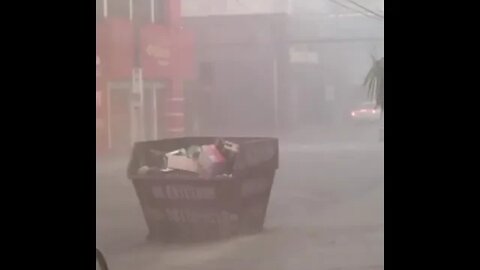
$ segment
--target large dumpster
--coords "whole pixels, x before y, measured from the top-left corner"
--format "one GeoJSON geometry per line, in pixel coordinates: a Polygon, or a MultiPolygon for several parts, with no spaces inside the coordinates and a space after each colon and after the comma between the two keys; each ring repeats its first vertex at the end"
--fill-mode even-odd
{"type": "Polygon", "coordinates": [[[170,242],[187,241],[201,241],[218,239],[240,234],[248,234],[262,231],[276,169],[279,165],[278,140],[274,138],[240,137],[224,138],[239,145],[239,150],[234,161],[232,174],[228,176],[224,175],[204,179],[192,173],[172,172],[153,175],[143,175],[138,173],[139,169],[151,161],[149,155],[152,150],[167,152],[193,145],[213,144],[215,137],[185,137],[143,142],[139,142],[135,144],[128,169],[128,176],[132,181],[139,199],[149,231],[147,239],[170,242]]]}

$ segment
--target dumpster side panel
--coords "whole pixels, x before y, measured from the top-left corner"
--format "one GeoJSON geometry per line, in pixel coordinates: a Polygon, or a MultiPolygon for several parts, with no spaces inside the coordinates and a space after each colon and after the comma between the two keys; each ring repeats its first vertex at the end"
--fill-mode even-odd
{"type": "Polygon", "coordinates": [[[275,172],[278,166],[278,140],[271,138],[246,138],[234,137],[225,139],[240,144],[240,151],[237,155],[234,167],[233,177],[215,177],[211,179],[201,179],[195,174],[174,172],[155,175],[138,175],[139,168],[152,163],[152,150],[163,152],[168,152],[193,145],[213,144],[216,137],[187,137],[135,143],[127,173],[134,186],[142,208],[149,231],[148,239],[166,241],[202,241],[223,238],[235,235],[239,233],[250,233],[262,231],[275,172]]]}
{"type": "Polygon", "coordinates": [[[241,233],[255,233],[261,231],[263,228],[273,182],[275,173],[274,171],[272,172],[265,172],[257,174],[254,174],[242,181],[240,190],[241,198],[241,213],[240,217],[241,223],[241,233]]]}
{"type": "Polygon", "coordinates": [[[150,233],[150,238],[168,241],[201,241],[227,237],[237,233],[240,209],[238,191],[238,182],[231,179],[221,181],[203,180],[184,181],[172,180],[138,179],[134,181],[150,233]]]}

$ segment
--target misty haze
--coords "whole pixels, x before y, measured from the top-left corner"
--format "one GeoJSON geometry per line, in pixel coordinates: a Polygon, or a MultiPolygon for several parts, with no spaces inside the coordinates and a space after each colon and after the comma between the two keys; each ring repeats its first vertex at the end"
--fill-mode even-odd
{"type": "Polygon", "coordinates": [[[96,246],[104,254],[110,270],[205,270],[209,269],[310,270],[384,270],[384,2],[377,0],[96,0],[96,138],[97,158],[96,181],[96,246]],[[146,143],[153,149],[140,148],[151,156],[161,156],[162,165],[155,165],[133,150],[136,142],[150,142],[183,137],[195,138],[171,143],[146,143]],[[217,154],[219,160],[209,161],[228,164],[216,172],[206,165],[207,150],[217,154]],[[178,159],[186,169],[175,168],[174,158],[178,159]],[[219,224],[228,219],[228,231],[219,224]],[[165,186],[160,178],[172,177],[165,186]],[[218,232],[221,237],[204,240],[218,232]],[[241,230],[244,225],[254,230],[241,230]]]}

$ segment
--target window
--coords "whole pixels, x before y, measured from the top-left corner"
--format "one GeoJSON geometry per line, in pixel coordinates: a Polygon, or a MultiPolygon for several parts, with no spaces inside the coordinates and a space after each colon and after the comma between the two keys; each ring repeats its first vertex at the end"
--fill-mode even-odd
{"type": "Polygon", "coordinates": [[[133,18],[134,22],[139,24],[152,23],[152,10],[153,8],[154,22],[160,24],[165,22],[165,18],[167,13],[166,10],[166,0],[133,0],[133,18]]]}
{"type": "Polygon", "coordinates": [[[167,14],[167,8],[166,1],[164,0],[153,0],[154,4],[154,13],[155,23],[165,23],[167,14]]]}
{"type": "Polygon", "coordinates": [[[133,21],[137,24],[141,25],[152,22],[151,21],[151,7],[150,9],[151,4],[151,0],[133,0],[133,21]]]}
{"type": "Polygon", "coordinates": [[[107,0],[107,12],[108,12],[107,16],[109,17],[126,18],[130,18],[130,0],[107,0]]]}

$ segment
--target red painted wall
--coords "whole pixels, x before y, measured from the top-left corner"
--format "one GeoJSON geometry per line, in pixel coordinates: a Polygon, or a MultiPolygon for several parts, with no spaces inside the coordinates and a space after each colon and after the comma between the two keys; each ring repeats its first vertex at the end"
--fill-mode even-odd
{"type": "Polygon", "coordinates": [[[96,146],[97,154],[101,155],[107,152],[108,148],[108,126],[109,124],[107,114],[107,83],[105,77],[105,45],[106,45],[103,41],[104,28],[98,27],[96,34],[96,89],[95,93],[96,101],[96,146]]]}
{"type": "Polygon", "coordinates": [[[194,38],[192,33],[181,26],[181,0],[166,0],[167,19],[164,24],[149,24],[141,26],[139,35],[135,35],[133,23],[126,18],[117,18],[109,17],[97,24],[97,56],[101,58],[100,74],[97,78],[96,89],[99,93],[101,100],[97,108],[97,118],[102,123],[97,128],[97,153],[110,152],[118,145],[129,145],[125,138],[118,136],[118,133],[129,134],[127,116],[121,113],[129,109],[124,97],[129,97],[128,93],[123,94],[119,93],[108,95],[108,82],[131,81],[135,58],[135,44],[138,44],[140,52],[140,64],[143,70],[143,80],[161,80],[166,82],[168,86],[167,90],[157,103],[160,107],[158,113],[159,125],[167,131],[167,135],[174,136],[182,135],[184,127],[184,105],[183,80],[195,77],[194,60],[194,38]],[[108,115],[110,109],[110,120],[108,115]]]}
{"type": "Polygon", "coordinates": [[[176,65],[174,68],[175,72],[175,76],[184,79],[192,79],[196,77],[196,69],[194,68],[195,58],[195,45],[194,40],[195,40],[193,32],[189,31],[188,29],[182,28],[178,28],[175,32],[175,59],[174,64],[176,65]]]}
{"type": "Polygon", "coordinates": [[[118,18],[110,18],[105,20],[97,26],[97,41],[99,44],[104,65],[104,76],[111,80],[127,80],[131,79],[132,69],[134,66],[134,38],[133,25],[128,19],[118,18]]]}
{"type": "Polygon", "coordinates": [[[145,79],[155,79],[182,78],[190,78],[194,76],[193,67],[193,57],[194,53],[193,34],[185,29],[176,28],[155,24],[150,24],[142,27],[140,37],[141,58],[140,60],[143,70],[143,75],[145,79]]]}
{"type": "Polygon", "coordinates": [[[167,0],[168,23],[169,25],[174,28],[180,26],[181,22],[181,0],[167,0]]]}
{"type": "Polygon", "coordinates": [[[140,50],[141,48],[140,59],[141,65],[143,69],[143,75],[144,79],[166,79],[172,76],[173,72],[172,67],[172,62],[174,61],[173,48],[174,43],[171,37],[170,29],[163,25],[149,24],[142,27],[140,35],[140,50]]]}

